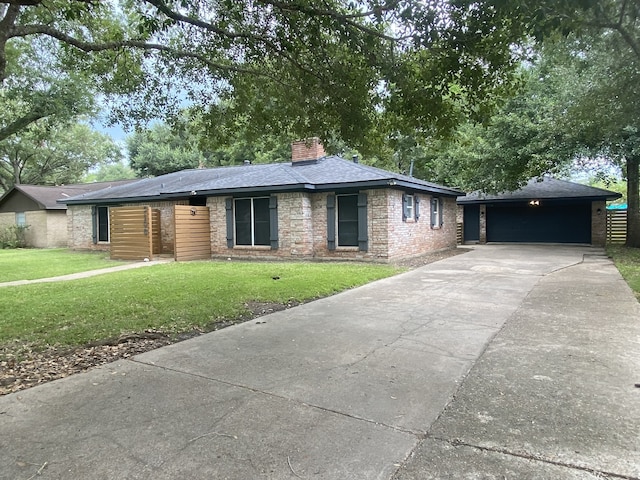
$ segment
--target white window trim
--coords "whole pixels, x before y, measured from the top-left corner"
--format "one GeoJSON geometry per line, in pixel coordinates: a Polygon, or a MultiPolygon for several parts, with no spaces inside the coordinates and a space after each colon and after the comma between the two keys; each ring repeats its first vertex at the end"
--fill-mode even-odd
{"type": "Polygon", "coordinates": [[[413,194],[405,194],[406,202],[406,211],[407,215],[406,218],[408,221],[415,221],[415,195],[413,194]]]}

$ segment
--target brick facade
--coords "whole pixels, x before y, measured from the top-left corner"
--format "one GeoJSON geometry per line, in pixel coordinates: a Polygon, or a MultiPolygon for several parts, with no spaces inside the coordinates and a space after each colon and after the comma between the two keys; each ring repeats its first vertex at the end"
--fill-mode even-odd
{"type": "Polygon", "coordinates": [[[606,243],[607,232],[606,231],[607,227],[606,222],[607,222],[606,215],[606,201],[593,201],[591,211],[591,244],[595,246],[604,247],[606,243]]]}
{"type": "Polygon", "coordinates": [[[456,206],[453,198],[443,198],[444,222],[442,228],[430,228],[430,196],[421,196],[423,212],[419,222],[402,222],[402,192],[388,189],[361,191],[367,194],[367,215],[368,251],[361,251],[356,247],[338,247],[329,251],[327,239],[327,193],[278,193],[278,233],[279,248],[234,246],[231,250],[226,245],[226,214],[224,197],[209,197],[208,202],[211,219],[212,256],[219,258],[312,258],[319,259],[389,261],[423,254],[456,246],[455,225],[456,206]]]}
{"type": "MultiPolygon", "coordinates": [[[[444,224],[439,228],[430,228],[430,195],[419,195],[421,203],[421,218],[417,221],[402,221],[402,191],[388,189],[362,190],[367,196],[367,219],[368,251],[360,251],[358,247],[338,247],[329,251],[327,239],[327,193],[290,192],[277,194],[278,230],[278,249],[272,249],[267,246],[241,246],[227,247],[226,228],[226,201],[228,197],[208,197],[207,202],[210,218],[211,252],[213,258],[296,259],[308,259],[365,260],[385,262],[455,247],[456,243],[455,225],[456,207],[454,198],[442,198],[444,224]]],[[[69,248],[76,249],[106,250],[110,246],[104,243],[94,244],[92,237],[91,205],[70,205],[67,212],[69,233],[69,248]]],[[[144,204],[161,211],[162,252],[166,254],[173,253],[174,239],[174,225],[173,206],[177,203],[188,205],[188,201],[174,202],[155,202],[144,204]]]]}
{"type": "MultiPolygon", "coordinates": [[[[25,232],[25,239],[27,246],[35,248],[62,248],[67,246],[68,236],[66,211],[61,210],[34,210],[24,212],[26,224],[28,227],[25,232]]],[[[0,229],[8,227],[16,224],[16,212],[0,213],[0,229]]]]}

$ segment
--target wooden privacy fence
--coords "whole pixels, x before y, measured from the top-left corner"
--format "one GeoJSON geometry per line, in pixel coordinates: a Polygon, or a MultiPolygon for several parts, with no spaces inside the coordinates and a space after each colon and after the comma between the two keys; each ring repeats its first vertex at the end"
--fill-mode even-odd
{"type": "Polygon", "coordinates": [[[135,207],[124,207],[110,208],[110,251],[112,259],[127,260],[142,260],[146,258],[151,259],[154,253],[160,253],[161,249],[160,226],[160,210],[154,210],[147,206],[137,206],[135,207]]]}
{"type": "Polygon", "coordinates": [[[207,259],[211,259],[211,238],[209,208],[204,206],[197,206],[175,205],[174,210],[175,240],[174,256],[176,261],[207,259]]]}
{"type": "Polygon", "coordinates": [[[614,244],[624,244],[626,241],[627,211],[628,210],[607,210],[607,242],[614,244]]]}

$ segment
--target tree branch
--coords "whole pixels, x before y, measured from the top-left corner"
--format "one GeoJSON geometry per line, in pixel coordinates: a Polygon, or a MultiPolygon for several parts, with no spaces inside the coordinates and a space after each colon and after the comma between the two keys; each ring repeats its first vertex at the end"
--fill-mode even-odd
{"type": "Polygon", "coordinates": [[[135,40],[127,40],[99,43],[88,42],[77,39],[69,35],[51,27],[44,25],[24,25],[26,26],[16,27],[13,36],[18,37],[40,34],[49,36],[74,47],[86,53],[106,51],[116,51],[125,48],[131,48],[148,51],[157,51],[169,53],[178,58],[191,58],[199,61],[214,71],[223,71],[246,74],[261,77],[265,77],[278,82],[282,84],[281,80],[266,73],[262,70],[258,70],[232,65],[227,65],[210,61],[206,56],[192,52],[173,48],[162,44],[151,43],[135,40]]]}
{"type": "Polygon", "coordinates": [[[268,48],[272,52],[285,59],[297,68],[302,71],[317,78],[321,78],[317,74],[310,69],[304,66],[290,55],[277,46],[272,39],[266,36],[243,32],[244,33],[233,33],[219,28],[210,23],[191,17],[186,16],[172,10],[163,2],[159,0],[144,0],[148,3],[156,8],[167,17],[176,22],[185,23],[203,29],[208,32],[223,36],[232,40],[240,39],[249,40],[262,44],[268,48]]]}
{"type": "Polygon", "coordinates": [[[609,22],[601,22],[595,21],[593,22],[586,22],[586,25],[590,27],[602,29],[608,29],[616,31],[621,35],[623,39],[633,51],[634,55],[640,59],[640,46],[637,42],[635,38],[621,25],[617,23],[609,22]]]}
{"type": "Polygon", "coordinates": [[[0,142],[6,139],[10,136],[20,131],[31,124],[43,118],[50,116],[53,112],[45,110],[40,110],[39,112],[37,108],[25,115],[4,127],[0,128],[0,142]]]}
{"type": "Polygon", "coordinates": [[[280,1],[268,0],[257,0],[261,3],[270,5],[284,11],[291,11],[300,12],[314,16],[323,16],[332,18],[349,25],[369,35],[393,42],[398,41],[398,38],[385,34],[379,31],[356,22],[355,19],[365,18],[380,14],[384,12],[392,10],[399,4],[399,0],[388,1],[385,5],[375,9],[355,14],[341,14],[334,10],[320,9],[298,5],[293,5],[290,3],[280,1]]]}

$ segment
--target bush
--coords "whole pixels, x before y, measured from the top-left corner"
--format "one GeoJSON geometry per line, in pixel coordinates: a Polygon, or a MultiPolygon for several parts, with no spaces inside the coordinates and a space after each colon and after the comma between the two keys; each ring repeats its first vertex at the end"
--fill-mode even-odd
{"type": "Polygon", "coordinates": [[[0,249],[9,249],[22,248],[26,247],[26,231],[29,227],[29,225],[11,225],[0,230],[0,249]]]}

